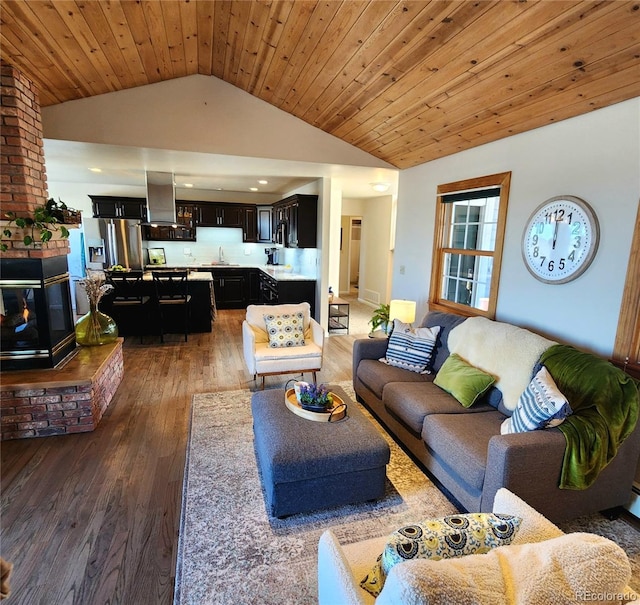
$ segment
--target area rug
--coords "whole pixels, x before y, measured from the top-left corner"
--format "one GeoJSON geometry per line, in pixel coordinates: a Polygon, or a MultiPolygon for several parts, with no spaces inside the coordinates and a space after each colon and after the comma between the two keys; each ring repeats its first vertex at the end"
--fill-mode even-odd
{"type": "MultiPolygon", "coordinates": [[[[185,473],[174,605],[240,604],[245,605],[309,605],[317,603],[317,543],[322,532],[330,528],[343,544],[388,534],[400,525],[422,518],[456,513],[456,509],[392,439],[381,429],[391,448],[385,497],[378,501],[341,507],[309,514],[294,515],[283,520],[271,518],[266,513],[261,483],[255,459],[250,401],[251,391],[243,390],[194,395],[185,473]]],[[[573,523],[571,530],[596,532],[601,525],[605,535],[621,543],[632,559],[634,571],[633,587],[640,588],[640,534],[621,520],[612,522],[590,517],[573,523]]],[[[351,398],[354,394],[350,383],[339,383],[351,398]]]]}

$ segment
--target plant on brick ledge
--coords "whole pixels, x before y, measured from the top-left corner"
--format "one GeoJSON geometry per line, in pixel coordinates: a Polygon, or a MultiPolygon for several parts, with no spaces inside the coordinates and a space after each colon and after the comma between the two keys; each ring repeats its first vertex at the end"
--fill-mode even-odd
{"type": "MultiPolygon", "coordinates": [[[[60,232],[61,239],[67,239],[69,236],[69,231],[65,226],[60,224],[57,218],[50,212],[46,206],[37,206],[30,215],[20,215],[12,211],[5,213],[4,218],[8,220],[8,224],[3,227],[2,233],[3,239],[11,239],[16,228],[26,231],[21,241],[26,246],[36,246],[40,244],[45,244],[51,240],[54,232],[60,232]]],[[[9,246],[3,241],[0,245],[0,251],[7,251],[9,246]]]]}

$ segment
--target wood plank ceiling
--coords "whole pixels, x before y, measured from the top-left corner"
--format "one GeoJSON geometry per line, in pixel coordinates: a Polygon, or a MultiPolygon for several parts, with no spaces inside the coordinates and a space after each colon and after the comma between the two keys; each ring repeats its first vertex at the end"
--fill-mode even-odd
{"type": "Polygon", "coordinates": [[[540,0],[423,1],[191,0],[1,0],[0,57],[22,71],[38,85],[43,106],[194,74],[214,75],[275,106],[382,159],[401,169],[632,98],[640,95],[640,1],[540,0]]]}

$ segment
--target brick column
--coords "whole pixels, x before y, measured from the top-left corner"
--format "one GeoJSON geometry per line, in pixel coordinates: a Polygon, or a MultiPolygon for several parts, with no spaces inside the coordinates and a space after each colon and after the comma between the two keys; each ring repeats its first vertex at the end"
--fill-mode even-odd
{"type": "MultiPolygon", "coordinates": [[[[46,203],[48,197],[43,142],[41,111],[38,92],[33,83],[14,67],[4,62],[0,62],[1,76],[1,93],[0,168],[0,218],[4,219],[7,212],[12,211],[20,215],[46,203]]],[[[43,258],[69,254],[69,249],[67,240],[54,240],[40,247],[25,247],[22,241],[22,233],[13,227],[14,235],[8,243],[3,236],[4,241],[9,244],[9,250],[1,254],[7,258],[23,258],[32,257],[43,258]]]]}

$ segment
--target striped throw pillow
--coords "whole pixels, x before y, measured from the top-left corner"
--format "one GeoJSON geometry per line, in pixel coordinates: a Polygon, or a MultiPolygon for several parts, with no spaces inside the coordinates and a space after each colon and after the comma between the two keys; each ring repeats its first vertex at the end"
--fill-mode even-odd
{"type": "Polygon", "coordinates": [[[441,327],[421,328],[414,329],[409,325],[395,318],[392,332],[389,340],[385,357],[378,360],[386,364],[418,373],[427,374],[431,372],[431,365],[438,335],[441,327]]]}
{"type": "Polygon", "coordinates": [[[520,397],[512,416],[504,421],[501,427],[501,434],[523,432],[557,426],[563,422],[565,418],[572,413],[569,403],[565,397],[559,390],[547,369],[543,366],[534,377],[520,397]]]}

